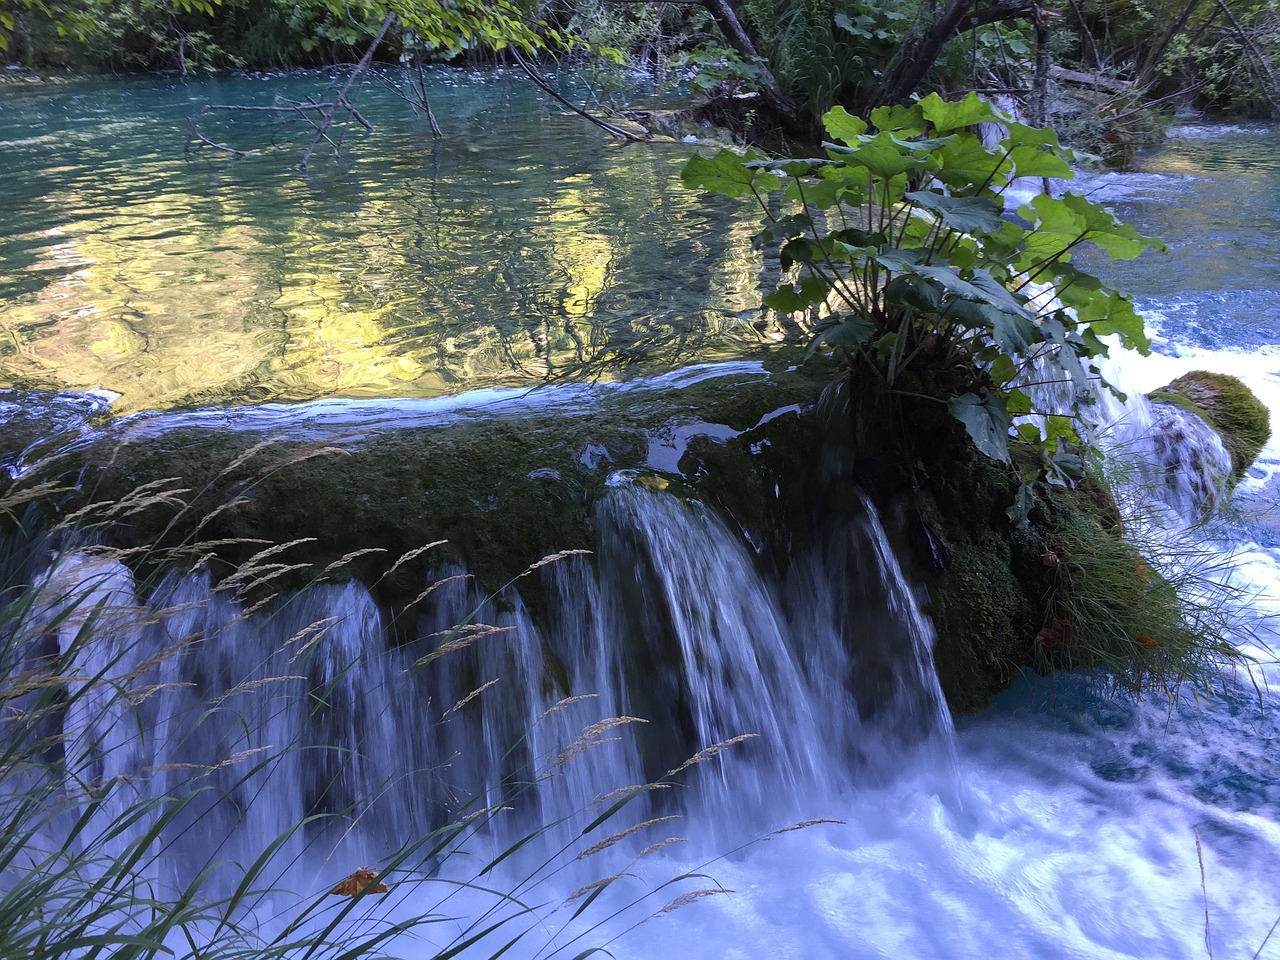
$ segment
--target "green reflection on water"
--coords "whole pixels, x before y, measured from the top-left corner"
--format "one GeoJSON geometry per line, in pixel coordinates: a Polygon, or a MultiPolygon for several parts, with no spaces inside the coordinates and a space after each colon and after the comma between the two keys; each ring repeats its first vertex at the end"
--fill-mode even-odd
{"type": "MultiPolygon", "coordinates": [[[[10,201],[0,243],[0,385],[79,390],[102,387],[122,393],[116,413],[184,405],[306,399],[321,396],[430,396],[486,385],[536,383],[550,378],[615,376],[733,355],[777,331],[760,328],[751,209],[712,205],[680,188],[677,173],[691,147],[673,144],[619,146],[583,122],[559,115],[513,79],[439,71],[433,102],[447,135],[437,146],[397,99],[375,87],[361,103],[379,128],[338,162],[324,161],[305,174],[290,168],[298,148],[235,161],[208,153],[183,160],[186,118],[203,102],[267,103],[278,90],[294,97],[318,89],[316,78],[225,78],[190,84],[129,80],[42,87],[0,87],[0,137],[10,201]]],[[[224,132],[257,145],[281,138],[282,129],[252,118],[224,132]]]]}

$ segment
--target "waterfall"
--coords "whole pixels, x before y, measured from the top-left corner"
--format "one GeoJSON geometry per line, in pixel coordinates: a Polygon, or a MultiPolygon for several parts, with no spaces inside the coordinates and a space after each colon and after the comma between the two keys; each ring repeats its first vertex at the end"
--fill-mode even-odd
{"type": "MultiPolygon", "coordinates": [[[[548,863],[579,839],[610,792],[660,780],[675,787],[638,796],[634,819],[684,815],[719,844],[820,813],[859,784],[884,782],[902,760],[929,743],[949,744],[951,731],[931,663],[932,635],[869,504],[860,503],[857,521],[831,533],[781,581],[765,572],[747,544],[714,511],[697,501],[620,478],[596,504],[597,556],[567,556],[524,579],[541,598],[536,619],[516,589],[485,597],[462,569],[445,569],[419,610],[386,612],[361,583],[317,584],[256,610],[217,585],[206,570],[171,571],[148,589],[108,550],[67,550],[37,580],[42,599],[24,635],[36,647],[52,632],[61,655],[67,705],[56,711],[68,744],[66,793],[114,785],[117,816],[140,797],[183,797],[182,805],[158,837],[152,870],[163,881],[181,886],[212,863],[225,891],[239,870],[276,846],[266,880],[312,893],[361,863],[382,861],[440,826],[475,816],[498,849],[526,844],[548,863]]],[[[413,868],[430,872],[442,853],[435,849],[413,868]]],[[[634,850],[653,839],[644,833],[619,848],[634,850]]]]}

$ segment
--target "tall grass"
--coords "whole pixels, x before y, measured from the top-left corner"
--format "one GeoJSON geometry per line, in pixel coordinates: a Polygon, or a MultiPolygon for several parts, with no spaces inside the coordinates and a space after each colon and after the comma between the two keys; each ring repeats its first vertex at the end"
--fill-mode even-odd
{"type": "MultiPolygon", "coordinates": [[[[363,731],[416,714],[389,711],[396,698],[420,696],[422,677],[466,651],[503,640],[504,628],[470,620],[423,638],[412,655],[333,642],[345,626],[333,617],[309,620],[265,651],[247,642],[268,619],[299,617],[306,594],[277,594],[273,586],[305,563],[289,559],[302,544],[254,544],[251,558],[213,582],[186,574],[219,546],[198,539],[208,517],[191,522],[200,495],[163,481],[70,513],[47,528],[30,507],[66,490],[25,480],[0,495],[12,533],[0,545],[0,957],[431,957],[523,955],[588,957],[603,893],[631,881],[633,863],[682,838],[667,837],[669,817],[647,816],[643,799],[725,746],[714,745],[657,783],[596,784],[597,792],[560,812],[537,814],[536,794],[567,768],[615,745],[618,733],[637,718],[597,717],[543,758],[518,738],[498,761],[509,774],[467,802],[433,801],[426,791],[448,796],[451,757],[428,757],[417,745],[439,725],[478,729],[475,712],[495,691],[488,677],[451,705],[420,701],[420,727],[396,731],[400,769],[378,767],[370,743],[325,740],[325,720],[344,710],[369,711],[363,731]],[[166,510],[194,532],[173,546],[105,546],[113,526],[154,508],[166,510]],[[605,850],[616,853],[644,847],[611,862],[599,878],[583,873],[605,850]],[[363,697],[351,698],[352,678],[382,678],[363,697]],[[406,836],[387,837],[390,826],[414,825],[406,836]],[[356,852],[377,854],[372,862],[348,860],[356,852]],[[577,887],[567,899],[546,891],[577,887]]],[[[637,906],[655,891],[632,888],[609,897],[609,919],[637,906]]],[[[568,696],[533,724],[559,722],[587,698],[568,696]]],[[[711,889],[675,892],[666,910],[694,901],[711,889]]],[[[698,877],[675,876],[657,889],[698,877]]]]}
{"type": "Polygon", "coordinates": [[[1038,637],[1040,652],[1051,668],[1085,667],[1099,670],[1115,689],[1133,693],[1158,692],[1175,701],[1183,693],[1224,691],[1226,678],[1240,673],[1257,686],[1249,648],[1266,649],[1255,597],[1245,596],[1232,580],[1235,558],[1215,544],[1210,535],[1212,490],[1199,520],[1187,520],[1166,503],[1160,484],[1163,470],[1126,458],[1120,449],[1095,465],[1097,473],[1115,494],[1119,514],[1111,525],[1079,513],[1058,526],[1047,540],[1041,561],[1050,569],[1052,584],[1044,600],[1044,627],[1038,637]]]}

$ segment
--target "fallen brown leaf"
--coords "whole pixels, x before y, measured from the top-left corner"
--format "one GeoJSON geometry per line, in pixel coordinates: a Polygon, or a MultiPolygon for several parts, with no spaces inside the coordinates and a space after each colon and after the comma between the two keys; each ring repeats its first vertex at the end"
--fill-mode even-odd
{"type": "Polygon", "coordinates": [[[386,884],[380,881],[374,883],[377,879],[379,873],[362,866],[341,882],[330,891],[331,895],[354,896],[369,886],[368,894],[384,894],[388,892],[388,888],[386,884]],[[373,886],[369,887],[372,882],[373,886]]]}

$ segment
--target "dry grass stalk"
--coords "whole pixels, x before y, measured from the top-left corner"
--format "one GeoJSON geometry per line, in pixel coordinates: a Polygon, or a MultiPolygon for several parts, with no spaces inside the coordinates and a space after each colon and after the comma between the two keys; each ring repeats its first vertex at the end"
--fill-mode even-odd
{"type": "Polygon", "coordinates": [[[687,892],[677,897],[656,912],[654,916],[661,916],[711,896],[734,893],[736,890],[725,888],[715,888],[713,889],[703,889],[687,892]]]}
{"type": "Polygon", "coordinates": [[[443,716],[447,717],[459,711],[486,690],[500,682],[500,678],[495,678],[481,685],[467,694],[453,705],[443,716]]]}
{"type": "Polygon", "coordinates": [[[576,739],[557,756],[551,766],[555,768],[562,766],[588,749],[605,743],[614,742],[619,738],[601,738],[601,734],[622,726],[637,723],[648,723],[644,719],[626,716],[603,719],[585,727],[576,739]]]}
{"type": "Polygon", "coordinates": [[[573,696],[563,698],[543,712],[532,725],[537,727],[543,720],[565,708],[577,703],[599,698],[597,694],[585,694],[573,696]]]}
{"type": "Polygon", "coordinates": [[[1195,838],[1195,844],[1200,874],[1201,885],[1204,902],[1204,940],[1208,957],[1213,960],[1213,955],[1210,934],[1210,919],[1205,872],[1201,839],[1197,828],[1194,832],[1195,838]]]}
{"type": "Polygon", "coordinates": [[[363,548],[348,553],[337,560],[331,563],[322,570],[321,576],[326,575],[361,556],[370,554],[387,552],[385,548],[363,548]]]}
{"type": "Polygon", "coordinates": [[[578,854],[577,859],[583,859],[609,848],[628,836],[654,825],[680,819],[678,815],[669,815],[655,818],[634,825],[624,830],[611,835],[605,838],[578,854]]]}
{"type": "Polygon", "coordinates": [[[298,564],[288,565],[263,563],[263,561],[293,547],[316,541],[315,537],[306,537],[271,546],[259,551],[242,563],[236,572],[223,579],[215,588],[215,592],[225,591],[251,580],[265,572],[272,571],[274,576],[278,576],[282,567],[287,566],[291,569],[299,569],[310,564],[298,564]]]}
{"type": "Polygon", "coordinates": [[[478,623],[431,635],[436,636],[453,636],[423,657],[413,663],[413,667],[423,667],[441,657],[464,649],[481,639],[492,635],[509,632],[513,627],[500,627],[478,623]]]}
{"type": "MultiPolygon", "coordinates": [[[[269,564],[252,572],[260,575],[254,579],[240,585],[238,595],[243,597],[258,590],[271,581],[298,570],[310,569],[312,565],[308,561],[291,564],[269,564]]],[[[260,601],[251,609],[255,610],[265,605],[265,601],[260,601]]],[[[222,589],[222,584],[218,586],[217,590],[222,589]]]]}
{"type": "Polygon", "coordinates": [[[435,547],[447,544],[448,540],[438,540],[412,549],[404,554],[384,573],[380,579],[384,579],[394,574],[399,567],[435,547]]]}
{"type": "Polygon", "coordinates": [[[646,784],[636,784],[617,788],[606,793],[598,796],[592,801],[592,806],[603,806],[631,794],[636,794],[651,790],[670,789],[671,784],[657,782],[646,784]]]}
{"type": "MultiPolygon", "coordinates": [[[[259,476],[265,476],[289,466],[293,466],[317,457],[333,455],[352,456],[351,451],[335,445],[329,440],[316,444],[310,444],[300,448],[277,461],[267,464],[258,471],[259,476]]],[[[351,434],[333,438],[337,440],[352,436],[360,436],[364,434],[351,434]]]]}
{"type": "Polygon", "coordinates": [[[306,681],[307,677],[298,675],[281,675],[279,676],[243,681],[222,694],[208,700],[208,706],[213,707],[218,707],[230,699],[273,684],[292,681],[306,681]]]}
{"type": "Polygon", "coordinates": [[[667,776],[673,776],[693,766],[711,759],[726,749],[751,739],[757,738],[759,734],[741,734],[709,746],[691,757],[679,766],[668,772],[667,776]]]}
{"type": "Polygon", "coordinates": [[[338,616],[334,616],[315,621],[305,626],[284,642],[284,647],[290,647],[302,641],[301,645],[290,658],[290,665],[302,657],[321,639],[325,636],[329,628],[339,620],[338,616]]]}
{"type": "Polygon", "coordinates": [[[177,496],[190,492],[189,488],[164,489],[164,485],[181,483],[180,478],[162,478],[141,484],[111,503],[96,502],[85,505],[62,518],[54,530],[73,529],[83,521],[97,513],[99,522],[126,518],[152,506],[163,505],[183,508],[187,505],[177,496]]]}
{"type": "Polygon", "coordinates": [[[278,591],[267,594],[250,606],[244,609],[240,615],[235,619],[239,620],[246,620],[258,611],[273,603],[279,595],[278,591]]]}
{"type": "Polygon", "coordinates": [[[515,808],[505,805],[494,805],[470,812],[457,817],[454,822],[459,826],[465,826],[487,817],[494,816],[500,813],[512,811],[515,808]]]}
{"type": "Polygon", "coordinates": [[[230,476],[242,465],[262,451],[283,443],[287,439],[283,434],[261,440],[251,445],[240,453],[217,474],[217,479],[221,480],[230,476]]]}
{"type": "Polygon", "coordinates": [[[276,749],[271,745],[266,745],[258,747],[247,748],[215,764],[184,763],[180,762],[169,763],[146,768],[144,772],[149,773],[165,771],[193,771],[197,775],[192,779],[201,779],[212,775],[218,771],[236,765],[253,756],[276,749]]]}
{"type": "Polygon", "coordinates": [[[76,489],[73,485],[61,485],[54,481],[43,481],[24,489],[8,489],[0,499],[0,513],[12,514],[16,508],[44,497],[59,495],[72,492],[76,489]]]}
{"type": "Polygon", "coordinates": [[[636,855],[636,859],[642,859],[672,844],[688,842],[687,838],[675,837],[670,837],[644,848],[636,855]]]}
{"type": "MultiPolygon", "coordinates": [[[[224,512],[234,509],[248,502],[248,498],[244,496],[236,496],[213,508],[200,519],[192,532],[193,537],[198,536],[205,527],[224,512]]],[[[247,540],[244,542],[257,543],[264,543],[270,541],[252,540],[247,540]]]]}
{"type": "Polygon", "coordinates": [[[451,582],[471,579],[471,574],[458,574],[435,581],[431,584],[415,598],[403,606],[401,613],[406,613],[413,607],[429,596],[439,588],[451,582]]]}
{"type": "Polygon", "coordinates": [[[590,555],[592,551],[584,549],[569,549],[545,556],[527,567],[522,573],[518,575],[515,579],[519,579],[528,575],[540,568],[549,564],[570,556],[579,555],[590,555]]]}
{"type": "Polygon", "coordinates": [[[815,826],[824,824],[845,825],[846,821],[838,819],[828,818],[819,818],[817,819],[803,820],[791,825],[773,830],[770,835],[777,835],[804,829],[815,826]]]}
{"type": "Polygon", "coordinates": [[[570,893],[565,899],[566,904],[571,903],[592,892],[599,888],[607,886],[625,875],[620,873],[598,879],[587,884],[570,893]]]}

